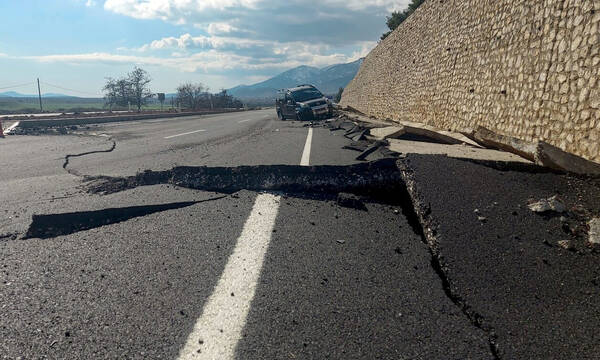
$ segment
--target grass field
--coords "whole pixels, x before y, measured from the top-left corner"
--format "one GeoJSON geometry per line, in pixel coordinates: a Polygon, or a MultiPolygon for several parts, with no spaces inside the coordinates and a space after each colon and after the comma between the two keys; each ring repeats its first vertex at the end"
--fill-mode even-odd
{"type": "MultiPolygon", "coordinates": [[[[78,98],[60,97],[58,98],[42,98],[42,104],[44,112],[74,112],[97,111],[108,110],[104,105],[104,100],[100,98],[78,98]]],[[[0,114],[33,113],[40,113],[39,98],[24,98],[0,97],[0,114]]],[[[146,110],[155,110],[160,109],[160,103],[152,103],[142,108],[146,110]]],[[[127,110],[127,108],[113,108],[113,110],[127,110]]],[[[169,106],[165,103],[164,107],[166,110],[169,106]]]]}

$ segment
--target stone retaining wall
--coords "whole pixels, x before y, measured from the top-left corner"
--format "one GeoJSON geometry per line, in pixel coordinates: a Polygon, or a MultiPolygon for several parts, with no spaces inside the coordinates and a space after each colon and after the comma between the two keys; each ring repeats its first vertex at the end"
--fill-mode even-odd
{"type": "Polygon", "coordinates": [[[600,92],[599,88],[600,66],[600,0],[427,0],[416,12],[368,55],[357,75],[344,92],[341,105],[350,106],[368,115],[385,119],[415,121],[454,131],[467,131],[480,125],[500,134],[512,136],[529,141],[542,140],[590,160],[600,162],[600,92]]]}

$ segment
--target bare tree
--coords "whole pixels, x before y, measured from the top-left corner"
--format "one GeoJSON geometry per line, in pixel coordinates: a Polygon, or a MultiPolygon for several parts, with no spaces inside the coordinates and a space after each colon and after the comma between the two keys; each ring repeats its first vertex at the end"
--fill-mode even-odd
{"type": "Polygon", "coordinates": [[[177,88],[177,101],[185,107],[189,109],[195,110],[200,108],[202,101],[205,96],[205,86],[201,83],[184,83],[177,88]]]}
{"type": "Polygon", "coordinates": [[[133,71],[128,74],[128,81],[131,87],[133,103],[137,106],[138,113],[141,111],[141,107],[147,103],[148,99],[154,95],[149,88],[148,85],[151,81],[149,74],[144,70],[140,68],[135,67],[133,71]]]}
{"type": "Polygon", "coordinates": [[[148,86],[151,80],[147,72],[140,68],[136,67],[127,76],[116,79],[110,77],[106,79],[106,83],[103,89],[105,96],[104,96],[106,104],[112,111],[113,106],[128,106],[131,102],[137,107],[137,111],[140,112],[142,106],[146,104],[148,99],[152,97],[153,95],[148,86]]]}

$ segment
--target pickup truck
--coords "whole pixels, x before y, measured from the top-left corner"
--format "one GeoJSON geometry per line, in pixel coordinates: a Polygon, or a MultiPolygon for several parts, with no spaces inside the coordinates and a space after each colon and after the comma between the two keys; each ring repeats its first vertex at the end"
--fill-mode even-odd
{"type": "Polygon", "coordinates": [[[333,112],[333,107],[331,101],[322,94],[318,89],[311,85],[300,85],[296,87],[280,91],[276,100],[276,109],[279,120],[291,119],[298,120],[310,120],[323,119],[331,117],[333,112]]]}

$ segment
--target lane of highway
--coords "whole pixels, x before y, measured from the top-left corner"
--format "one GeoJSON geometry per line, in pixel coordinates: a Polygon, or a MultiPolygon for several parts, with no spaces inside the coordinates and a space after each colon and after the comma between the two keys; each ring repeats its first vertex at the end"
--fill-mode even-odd
{"type": "MultiPolygon", "coordinates": [[[[107,148],[108,140],[94,136],[16,137],[0,145],[17,155],[12,161],[2,157],[3,165],[18,169],[12,162],[27,162],[26,154],[36,165],[16,173],[18,181],[5,174],[0,185],[12,184],[14,194],[3,192],[0,211],[18,212],[21,226],[30,226],[32,215],[51,214],[56,225],[65,222],[64,212],[99,211],[98,215],[86,214],[83,223],[96,216],[107,220],[107,208],[123,217],[120,221],[70,234],[22,240],[23,227],[16,226],[17,238],[5,237],[0,243],[0,318],[0,352],[8,357],[87,358],[337,358],[341,359],[418,357],[432,359],[489,357],[486,334],[472,325],[445,295],[439,278],[429,263],[429,253],[395,205],[367,204],[367,211],[341,207],[330,199],[306,199],[288,194],[260,194],[244,191],[220,199],[221,194],[183,189],[167,185],[143,187],[109,195],[88,195],[81,190],[82,178],[67,174],[62,165],[65,155],[107,148]],[[187,201],[198,203],[153,213],[150,205],[174,205],[187,201]],[[30,192],[34,188],[46,195],[45,200],[30,192]],[[20,144],[30,144],[30,150],[20,149],[20,144]]],[[[177,165],[229,166],[263,164],[352,164],[355,153],[340,148],[349,142],[340,135],[323,128],[306,129],[303,123],[277,121],[271,111],[148,123],[123,123],[90,128],[89,133],[106,133],[117,143],[114,151],[71,158],[67,170],[90,175],[132,174],[147,169],[158,170],[177,165]],[[206,131],[165,139],[169,136],[200,130],[206,131]]],[[[11,232],[14,220],[0,224],[0,234],[11,232]]]]}

